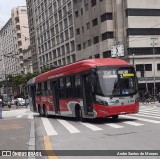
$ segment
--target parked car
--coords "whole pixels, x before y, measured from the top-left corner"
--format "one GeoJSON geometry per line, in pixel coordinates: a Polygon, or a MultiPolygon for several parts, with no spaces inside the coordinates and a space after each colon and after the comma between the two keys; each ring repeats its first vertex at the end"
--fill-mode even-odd
{"type": "Polygon", "coordinates": [[[16,99],[12,99],[11,104],[12,105],[16,105],[16,99]]]}
{"type": "Polygon", "coordinates": [[[25,106],[25,100],[22,98],[17,98],[18,106],[25,106]]]}

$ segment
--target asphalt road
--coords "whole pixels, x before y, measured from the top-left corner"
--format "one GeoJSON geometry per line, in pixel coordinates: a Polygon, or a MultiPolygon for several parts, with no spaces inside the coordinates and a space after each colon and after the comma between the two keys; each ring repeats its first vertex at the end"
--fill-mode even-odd
{"type": "MultiPolygon", "coordinates": [[[[115,121],[109,118],[100,120],[94,120],[88,121],[84,123],[78,122],[72,118],[55,118],[55,117],[47,119],[48,118],[35,117],[37,139],[36,142],[40,143],[44,143],[44,149],[53,149],[55,153],[64,155],[64,153],[68,153],[72,156],[57,156],[57,158],[62,159],[86,158],[88,159],[92,158],[96,158],[120,159],[136,158],[151,159],[160,159],[160,156],[103,156],[104,152],[98,151],[101,150],[127,150],[127,154],[131,150],[160,150],[160,103],[150,104],[143,106],[141,105],[139,113],[134,115],[120,116],[119,120],[115,121]],[[95,154],[100,156],[75,156],[77,152],[83,155],[86,151],[75,151],[78,150],[95,150],[87,152],[91,155],[95,154]],[[64,150],[72,150],[70,151],[62,151],[64,150]]],[[[111,152],[107,151],[104,153],[111,152]]],[[[38,148],[41,149],[42,147],[38,148]]]]}
{"type": "MultiPolygon", "coordinates": [[[[104,152],[105,153],[112,153],[112,151],[107,150],[116,150],[113,154],[118,152],[117,150],[124,150],[124,152],[130,152],[130,150],[138,151],[135,150],[144,150],[148,152],[147,150],[160,150],[160,103],[155,104],[141,105],[139,114],[122,116],[116,121],[109,118],[98,120],[90,120],[84,123],[78,122],[73,118],[58,118],[54,117],[50,118],[42,118],[35,114],[24,108],[16,110],[15,109],[8,111],[3,111],[3,119],[0,120],[0,148],[8,150],[10,149],[17,150],[26,150],[28,146],[30,139],[31,122],[34,122],[35,136],[35,150],[53,150],[56,156],[49,157],[49,159],[55,158],[64,159],[91,159],[89,158],[96,159],[133,159],[160,159],[160,156],[105,156],[104,152]],[[57,156],[60,152],[61,156],[57,156]],[[70,156],[66,156],[68,152],[70,156]],[[99,150],[106,150],[102,151],[99,150]]],[[[36,157],[36,159],[48,159],[48,157],[36,157]]],[[[24,157],[20,157],[23,159],[24,157]]]]}

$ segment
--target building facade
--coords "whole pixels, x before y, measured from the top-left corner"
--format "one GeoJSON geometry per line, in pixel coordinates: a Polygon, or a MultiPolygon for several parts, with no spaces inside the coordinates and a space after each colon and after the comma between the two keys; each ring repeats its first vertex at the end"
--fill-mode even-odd
{"type": "Polygon", "coordinates": [[[75,32],[76,50],[77,60],[89,58],[112,57],[113,47],[117,50],[118,55],[118,46],[123,46],[122,53],[124,50],[124,56],[117,56],[117,58],[121,58],[129,62],[135,66],[139,80],[139,89],[143,91],[147,88],[153,94],[160,89],[160,35],[160,1],[156,0],[151,1],[147,0],[133,0],[135,1],[127,0],[79,0],[73,0],[73,4],[75,23],[75,32]]]}
{"type": "Polygon", "coordinates": [[[20,6],[16,8],[13,8],[11,12],[12,22],[13,31],[14,45],[14,54],[16,59],[17,57],[18,61],[16,65],[17,65],[17,69],[15,70],[16,74],[24,74],[24,71],[23,50],[26,50],[29,46],[30,45],[29,34],[28,20],[27,11],[27,7],[23,6],[20,6]]]}
{"type": "MultiPolygon", "coordinates": [[[[73,19],[73,3],[71,0],[65,1],[67,0],[54,0],[50,1],[42,0],[37,0],[33,1],[27,0],[28,13],[28,17],[32,13],[30,20],[29,19],[30,34],[31,36],[31,30],[34,25],[34,27],[35,31],[32,36],[34,36],[36,40],[36,49],[38,65],[39,71],[41,71],[45,67],[56,66],[60,66],[68,64],[76,61],[75,48],[74,24],[73,19]],[[32,23],[32,19],[33,21],[35,23],[32,23]]],[[[31,50],[32,48],[32,43],[31,45],[31,50]]]]}

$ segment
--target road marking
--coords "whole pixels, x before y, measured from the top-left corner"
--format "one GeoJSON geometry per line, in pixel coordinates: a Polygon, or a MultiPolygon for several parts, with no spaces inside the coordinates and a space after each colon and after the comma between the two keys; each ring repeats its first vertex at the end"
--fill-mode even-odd
{"type": "Polygon", "coordinates": [[[141,110],[138,112],[160,112],[157,110],[141,110]]]}
{"type": "Polygon", "coordinates": [[[140,113],[138,114],[144,114],[154,116],[160,116],[160,114],[158,113],[152,112],[154,113],[145,112],[140,113]]]}
{"type": "Polygon", "coordinates": [[[17,118],[22,118],[23,115],[18,115],[17,118]]]}
{"type": "Polygon", "coordinates": [[[151,108],[147,109],[140,109],[140,111],[152,111],[157,109],[154,108],[151,108]]]}
{"type": "Polygon", "coordinates": [[[67,121],[63,120],[57,119],[70,133],[79,133],[80,131],[69,123],[67,121]]]}
{"type": "Polygon", "coordinates": [[[102,129],[92,124],[88,123],[81,123],[80,121],[81,124],[85,126],[94,131],[97,131],[102,130],[102,129]]]}
{"type": "Polygon", "coordinates": [[[49,136],[45,136],[43,137],[44,143],[44,147],[48,156],[48,159],[58,159],[58,158],[55,154],[53,150],[52,144],[50,139],[49,136]]]}
{"type": "Polygon", "coordinates": [[[150,117],[151,118],[160,119],[160,117],[147,115],[139,114],[132,114],[135,116],[139,116],[150,117]]]}
{"type": "Polygon", "coordinates": [[[28,117],[28,119],[34,119],[34,118],[33,114],[29,114],[28,117]]]}
{"type": "Polygon", "coordinates": [[[125,122],[123,122],[123,123],[135,126],[140,126],[145,125],[137,122],[127,121],[125,122]]]}
{"type": "Polygon", "coordinates": [[[121,126],[117,124],[109,123],[108,124],[104,124],[106,125],[114,128],[123,128],[125,126],[121,126]]]}
{"type": "Polygon", "coordinates": [[[50,122],[47,118],[41,118],[46,132],[48,136],[57,135],[58,135],[58,134],[53,127],[50,122]]]}
{"type": "Polygon", "coordinates": [[[160,124],[160,121],[153,120],[149,119],[141,118],[133,116],[123,115],[121,115],[122,117],[132,119],[136,119],[147,122],[158,124],[160,124]]]}

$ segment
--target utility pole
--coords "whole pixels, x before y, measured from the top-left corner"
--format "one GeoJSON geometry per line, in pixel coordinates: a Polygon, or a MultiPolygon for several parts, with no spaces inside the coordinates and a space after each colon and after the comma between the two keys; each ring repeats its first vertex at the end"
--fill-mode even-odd
{"type": "Polygon", "coordinates": [[[155,40],[159,39],[155,37],[152,37],[151,39],[152,41],[151,46],[153,46],[153,69],[154,73],[153,71],[154,76],[153,74],[154,78],[154,99],[156,96],[155,87],[156,89],[155,82],[155,46],[159,43],[155,43],[155,40]]]}

